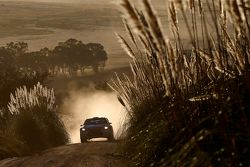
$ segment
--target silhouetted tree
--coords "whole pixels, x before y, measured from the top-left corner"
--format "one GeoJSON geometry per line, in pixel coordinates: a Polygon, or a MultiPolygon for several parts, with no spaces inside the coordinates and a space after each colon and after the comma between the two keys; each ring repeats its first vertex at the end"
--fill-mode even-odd
{"type": "Polygon", "coordinates": [[[107,54],[102,45],[98,43],[90,43],[86,45],[87,47],[91,52],[92,59],[93,61],[92,66],[95,71],[99,71],[99,68],[103,69],[105,67],[105,63],[108,58],[107,59],[107,54]]]}
{"type": "Polygon", "coordinates": [[[24,42],[20,42],[14,43],[15,42],[11,42],[6,44],[6,48],[12,52],[15,56],[20,56],[27,52],[28,50],[28,44],[24,42]]]}
{"type": "Polygon", "coordinates": [[[66,69],[71,74],[79,70],[83,73],[86,68],[91,67],[93,71],[97,72],[104,69],[106,60],[108,59],[107,54],[102,44],[96,43],[91,43],[85,44],[78,40],[74,39],[69,39],[64,42],[60,42],[55,48],[51,50],[47,48],[44,48],[39,51],[32,52],[28,52],[28,44],[24,42],[16,42],[18,43],[11,42],[0,48],[0,64],[8,66],[12,66],[18,70],[27,73],[37,72],[42,73],[47,72],[54,73],[61,68],[66,69]]]}
{"type": "Polygon", "coordinates": [[[64,65],[69,67],[74,70],[79,69],[83,70],[88,67],[92,67],[95,72],[99,71],[99,68],[103,69],[105,65],[105,63],[107,59],[107,54],[102,45],[98,43],[90,43],[85,45],[84,43],[75,39],[70,39],[64,42],[60,42],[58,46],[55,47],[53,51],[53,55],[50,57],[52,62],[57,65],[61,66],[64,65]]]}

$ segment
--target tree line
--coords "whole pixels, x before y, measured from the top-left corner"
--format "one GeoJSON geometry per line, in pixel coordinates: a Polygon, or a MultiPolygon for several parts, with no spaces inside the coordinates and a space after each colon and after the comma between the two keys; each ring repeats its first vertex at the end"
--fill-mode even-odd
{"type": "Polygon", "coordinates": [[[4,46],[0,47],[0,66],[10,66],[15,68],[26,73],[34,72],[41,72],[39,73],[47,72],[52,75],[56,75],[61,72],[64,73],[73,74],[78,71],[84,72],[85,69],[90,68],[94,71],[97,72],[104,69],[106,60],[108,59],[106,51],[104,50],[104,46],[98,43],[91,43],[85,44],[81,41],[74,39],[69,39],[64,42],[60,42],[53,49],[43,48],[38,51],[28,52],[28,44],[24,42],[18,42],[16,43],[12,42],[8,43],[4,46]]]}

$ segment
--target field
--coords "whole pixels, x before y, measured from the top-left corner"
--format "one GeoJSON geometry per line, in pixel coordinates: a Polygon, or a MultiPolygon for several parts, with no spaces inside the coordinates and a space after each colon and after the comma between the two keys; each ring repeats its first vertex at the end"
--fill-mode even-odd
{"type": "Polygon", "coordinates": [[[113,31],[122,32],[122,22],[120,18],[120,12],[111,5],[108,4],[104,6],[103,5],[73,4],[46,3],[18,2],[0,2],[0,45],[4,45],[9,42],[14,41],[26,41],[29,45],[29,50],[33,51],[35,50],[39,50],[44,47],[52,48],[58,44],[58,42],[65,41],[70,38],[81,40],[85,43],[93,42],[102,44],[107,52],[110,59],[107,63],[107,68],[112,68],[128,66],[129,58],[123,54],[123,52],[119,45],[113,31]]]}
{"type": "Polygon", "coordinates": [[[0,2],[0,6],[1,10],[0,14],[1,20],[1,37],[17,36],[24,35],[42,35],[52,33],[51,29],[76,30],[89,31],[93,31],[102,29],[106,29],[111,27],[121,27],[121,21],[119,17],[119,12],[115,9],[108,5],[103,7],[104,6],[94,6],[82,4],[78,5],[68,4],[60,4],[54,3],[50,4],[44,3],[18,2],[0,2]]]}
{"type": "MultiPolygon", "coordinates": [[[[81,40],[85,43],[93,42],[97,43],[98,42],[103,45],[108,53],[109,59],[107,63],[107,68],[111,69],[123,67],[128,65],[130,58],[124,54],[113,32],[117,32],[120,34],[124,34],[125,30],[122,23],[121,15],[121,10],[109,1],[105,4],[101,3],[103,1],[97,1],[96,4],[86,3],[63,3],[27,2],[12,2],[0,1],[0,45],[4,45],[9,42],[14,41],[23,41],[28,43],[30,51],[39,50],[45,47],[52,48],[60,42],[65,41],[70,38],[74,38],[81,40]]],[[[169,28],[166,9],[167,7],[167,3],[159,3],[158,1],[154,1],[157,12],[161,19],[163,24],[165,33],[171,38],[171,32],[169,28]]],[[[182,38],[185,46],[189,46],[188,34],[186,29],[182,29],[180,32],[182,38]]],[[[181,26],[184,26],[183,21],[180,20],[181,26]]],[[[136,3],[138,8],[140,8],[140,3],[136,3]]]]}

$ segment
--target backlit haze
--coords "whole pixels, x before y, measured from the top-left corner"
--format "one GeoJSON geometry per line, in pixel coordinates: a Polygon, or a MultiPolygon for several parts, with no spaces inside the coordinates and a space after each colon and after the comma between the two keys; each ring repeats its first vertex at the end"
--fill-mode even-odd
{"type": "MultiPolygon", "coordinates": [[[[124,30],[121,19],[121,14],[119,9],[115,4],[113,0],[20,0],[0,0],[0,46],[6,45],[6,43],[23,41],[29,44],[29,51],[34,51],[39,50],[45,47],[52,49],[60,42],[73,38],[80,40],[84,43],[101,43],[107,52],[108,58],[105,69],[115,71],[115,69],[125,68],[129,66],[130,59],[123,51],[117,41],[114,31],[124,35],[124,30]]],[[[113,123],[114,131],[118,132],[126,114],[123,108],[119,103],[114,93],[101,91],[90,90],[84,86],[74,87],[67,83],[79,83],[76,79],[69,79],[65,78],[62,82],[56,81],[59,79],[53,78],[50,84],[55,90],[56,95],[60,91],[68,96],[62,97],[62,106],[58,106],[62,112],[67,127],[71,136],[72,142],[79,142],[79,129],[84,120],[89,117],[100,116],[105,116],[113,123]]],[[[84,78],[77,78],[84,83],[92,84],[93,81],[88,81],[84,78]]],[[[152,1],[156,4],[157,1],[152,1]]]]}

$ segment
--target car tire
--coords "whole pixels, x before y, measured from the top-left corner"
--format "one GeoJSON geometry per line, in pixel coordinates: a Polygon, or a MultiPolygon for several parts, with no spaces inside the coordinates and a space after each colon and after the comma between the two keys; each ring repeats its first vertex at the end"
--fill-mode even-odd
{"type": "Polygon", "coordinates": [[[83,143],[87,142],[87,139],[85,138],[81,138],[81,143],[83,143]]]}
{"type": "Polygon", "coordinates": [[[112,141],[116,140],[114,138],[114,136],[110,136],[109,138],[108,136],[108,141],[112,142],[112,141]]]}

